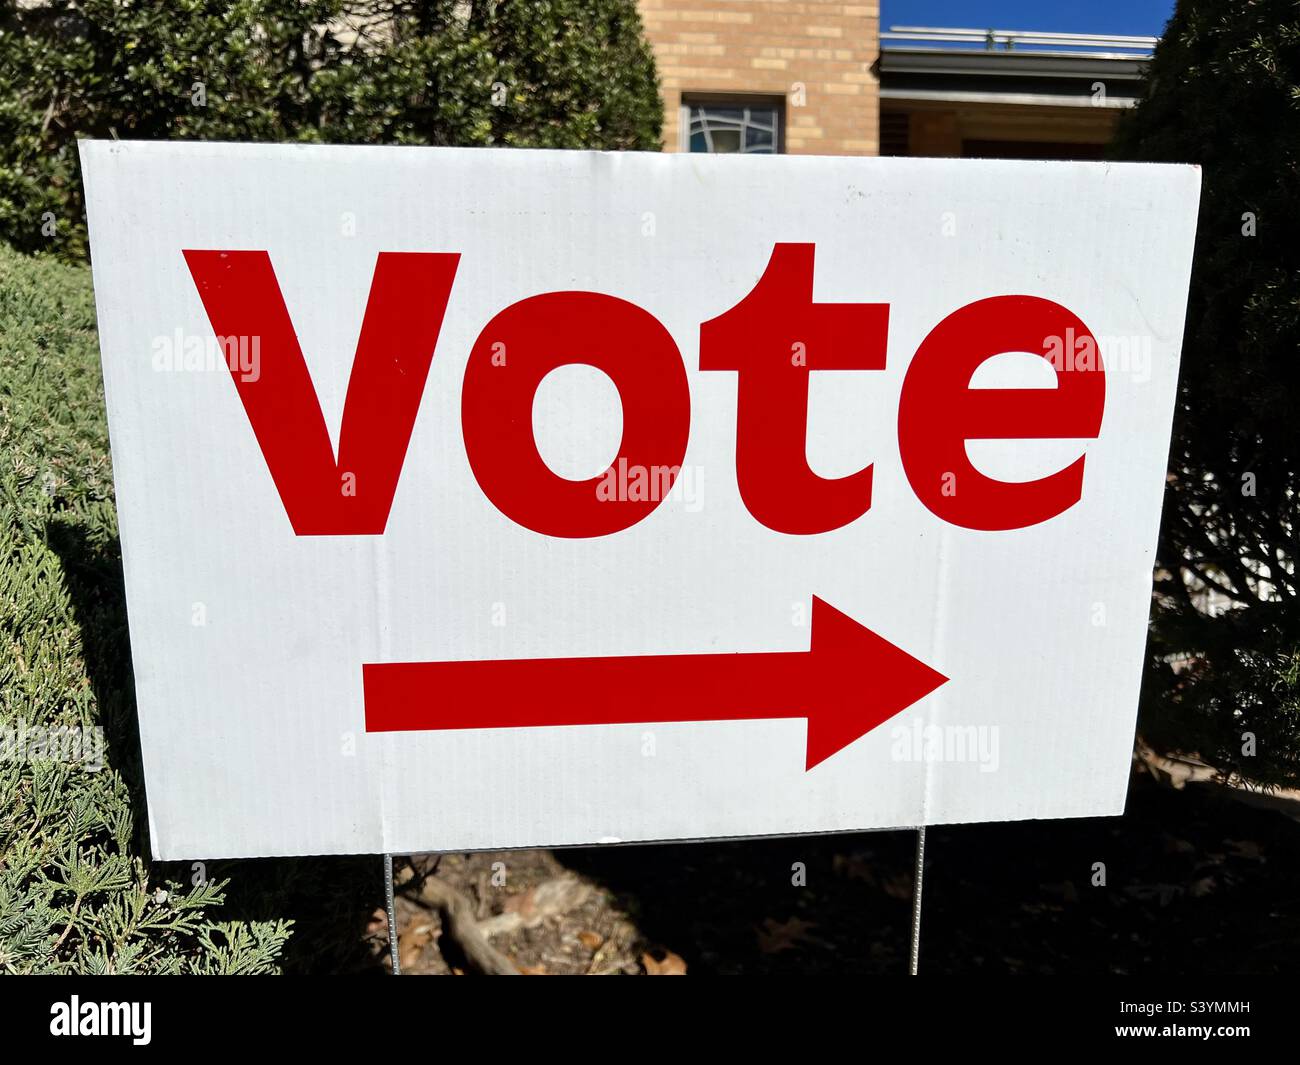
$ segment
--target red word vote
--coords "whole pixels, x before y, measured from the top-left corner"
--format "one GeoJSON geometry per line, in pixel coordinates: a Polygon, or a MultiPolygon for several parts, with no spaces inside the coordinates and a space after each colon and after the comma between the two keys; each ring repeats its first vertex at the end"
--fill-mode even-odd
{"type": "MultiPolygon", "coordinates": [[[[337,457],[269,256],[263,251],[186,250],[183,256],[218,337],[259,336],[262,365],[254,377],[231,369],[236,389],[293,529],[299,535],[378,535],[384,532],[459,262],[457,253],[382,253],[377,260],[345,400],[337,457]]],[[[582,482],[559,477],[543,461],[532,432],[532,404],[541,381],[557,367],[578,362],[599,368],[615,383],[622,404],[623,436],[612,468],[681,469],[692,419],[687,373],[675,340],[651,312],[612,295],[564,290],[533,296],[504,308],[483,328],[470,353],[463,381],[461,415],[464,444],[477,483],[500,512],[523,527],[558,538],[596,537],[625,530],[645,518],[663,499],[611,499],[596,490],[604,475],[582,482]]],[[[1007,294],[967,304],[943,319],[922,342],[906,372],[898,408],[898,439],[905,476],[919,500],[940,519],[973,530],[1011,530],[1047,521],[1081,498],[1085,456],[1050,476],[1026,482],[1003,482],[983,475],[966,457],[967,439],[1095,438],[1100,431],[1106,380],[1100,359],[1083,369],[1057,370],[1055,389],[970,388],[972,374],[985,360],[1008,351],[1047,354],[1049,337],[1092,337],[1089,329],[1072,311],[1047,299],[1007,294]]],[[[812,535],[845,526],[872,507],[873,465],[845,477],[823,478],[811,470],[806,455],[810,372],[821,370],[880,371],[886,367],[888,304],[813,302],[814,245],[781,243],[750,293],[734,307],[700,326],[699,369],[737,374],[736,478],[745,508],[762,525],[785,534],[812,535]]]]}

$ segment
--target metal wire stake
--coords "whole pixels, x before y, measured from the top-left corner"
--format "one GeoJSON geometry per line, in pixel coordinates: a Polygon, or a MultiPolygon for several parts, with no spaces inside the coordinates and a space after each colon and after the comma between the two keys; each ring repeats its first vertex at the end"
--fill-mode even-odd
{"type": "Polygon", "coordinates": [[[909,975],[918,975],[919,961],[925,846],[925,826],[917,827],[912,915],[909,975]]]}
{"type": "Polygon", "coordinates": [[[385,897],[391,965],[392,975],[401,975],[399,958],[398,939],[395,912],[392,854],[383,854],[384,864],[385,897]]]}

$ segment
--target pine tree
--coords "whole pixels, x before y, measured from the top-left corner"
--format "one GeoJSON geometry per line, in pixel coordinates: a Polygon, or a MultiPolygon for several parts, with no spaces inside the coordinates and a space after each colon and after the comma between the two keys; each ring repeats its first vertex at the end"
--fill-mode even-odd
{"type": "Polygon", "coordinates": [[[1293,0],[1181,0],[1156,51],[1140,104],[1122,125],[1114,150],[1121,159],[1198,163],[1204,168],[1202,197],[1159,556],[1151,667],[1144,691],[1142,731],[1156,746],[1197,753],[1218,768],[1271,784],[1300,780],[1300,431],[1295,414],[1300,397],[1300,216],[1300,4],[1293,0]]]}

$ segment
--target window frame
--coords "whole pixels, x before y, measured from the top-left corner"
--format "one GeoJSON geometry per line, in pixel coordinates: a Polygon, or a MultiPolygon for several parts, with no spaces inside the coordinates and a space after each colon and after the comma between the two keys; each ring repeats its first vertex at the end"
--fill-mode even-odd
{"type": "Polygon", "coordinates": [[[679,151],[690,154],[739,154],[743,155],[786,154],[786,96],[768,93],[721,93],[684,91],[679,96],[678,147],[679,151]],[[760,108],[773,110],[775,114],[774,149],[772,153],[749,152],[729,153],[691,153],[690,140],[691,135],[690,126],[692,108],[708,107],[754,109],[760,108]]]}

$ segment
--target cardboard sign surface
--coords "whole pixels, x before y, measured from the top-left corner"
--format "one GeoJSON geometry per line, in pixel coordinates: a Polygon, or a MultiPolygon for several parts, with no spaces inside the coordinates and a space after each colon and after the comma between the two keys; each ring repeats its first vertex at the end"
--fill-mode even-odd
{"type": "Polygon", "coordinates": [[[157,858],[447,850],[789,833],[1121,813],[1125,799],[1198,198],[1193,167],[914,159],[687,156],[534,151],[82,142],[83,161],[152,841],[157,858]]]}

